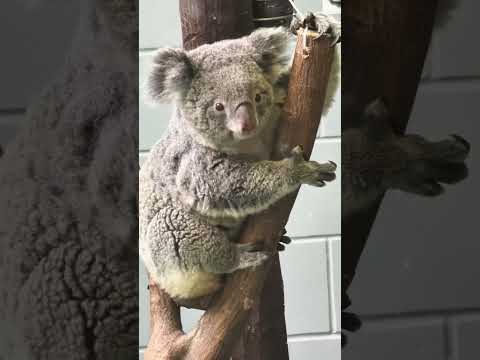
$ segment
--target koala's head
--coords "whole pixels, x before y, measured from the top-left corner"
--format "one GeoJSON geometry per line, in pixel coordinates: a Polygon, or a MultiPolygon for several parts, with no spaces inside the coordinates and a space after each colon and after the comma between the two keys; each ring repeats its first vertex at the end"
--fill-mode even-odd
{"type": "Polygon", "coordinates": [[[239,39],[223,41],[202,46],[189,52],[179,49],[162,49],[155,56],[153,70],[148,81],[149,94],[154,101],[171,101],[175,102],[185,126],[205,142],[219,149],[256,136],[264,129],[276,111],[275,84],[282,78],[289,59],[285,54],[288,37],[287,31],[281,28],[258,29],[250,35],[239,39]]]}

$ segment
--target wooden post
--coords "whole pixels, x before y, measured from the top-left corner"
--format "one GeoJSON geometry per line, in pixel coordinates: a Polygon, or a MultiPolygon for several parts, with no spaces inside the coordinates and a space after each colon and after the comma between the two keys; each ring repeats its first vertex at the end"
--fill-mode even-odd
{"type": "MultiPolygon", "coordinates": [[[[152,332],[148,347],[145,354],[145,360],[172,359],[203,360],[230,359],[236,343],[243,334],[241,346],[235,350],[234,359],[254,360],[259,359],[288,359],[285,328],[283,316],[283,294],[278,257],[275,261],[254,270],[239,271],[228,277],[223,291],[202,317],[196,329],[185,335],[181,330],[178,307],[154,284],[150,284],[152,332]],[[243,329],[251,314],[250,323],[258,325],[259,333],[253,334],[243,329]],[[269,320],[276,321],[276,326],[270,327],[269,320]],[[264,287],[266,278],[269,283],[264,287]],[[249,346],[254,345],[254,352],[249,346]]],[[[307,157],[311,154],[316,133],[319,125],[334,50],[330,45],[330,40],[310,31],[306,39],[311,49],[309,58],[303,56],[303,39],[299,38],[293,68],[285,119],[279,131],[279,139],[290,146],[303,145],[307,157]]],[[[278,240],[278,235],[285,225],[295,200],[296,194],[281,201],[269,210],[249,219],[242,234],[240,242],[245,243],[265,239],[269,248],[274,249],[278,240]]],[[[182,16],[210,16],[206,21],[211,24],[240,29],[238,37],[248,26],[227,25],[219,20],[219,9],[227,9],[226,3],[234,4],[238,1],[212,1],[181,0],[180,4],[182,16]],[[211,14],[217,18],[214,22],[211,14]]],[[[208,35],[204,36],[200,32],[208,26],[200,24],[201,20],[189,20],[182,18],[185,47],[191,48],[203,42],[211,42],[228,37],[237,37],[219,35],[219,30],[206,30],[208,35]]]]}
{"type": "MultiPolygon", "coordinates": [[[[423,1],[411,0],[398,1],[392,0],[350,0],[344,2],[342,9],[343,28],[342,37],[342,56],[345,60],[342,67],[342,131],[355,126],[358,119],[358,105],[368,103],[381,95],[385,98],[392,116],[392,126],[399,134],[404,132],[413,105],[432,31],[437,0],[427,0],[423,1]]],[[[370,208],[349,218],[342,218],[342,307],[347,306],[345,293],[353,278],[357,264],[364,247],[381,201],[380,200],[370,208]]],[[[342,148],[350,145],[343,142],[342,148]]]]}
{"type": "Polygon", "coordinates": [[[222,40],[237,38],[249,34],[254,28],[251,1],[225,0],[180,0],[180,11],[182,31],[183,45],[185,49],[190,50],[204,44],[211,43],[222,40]]]}

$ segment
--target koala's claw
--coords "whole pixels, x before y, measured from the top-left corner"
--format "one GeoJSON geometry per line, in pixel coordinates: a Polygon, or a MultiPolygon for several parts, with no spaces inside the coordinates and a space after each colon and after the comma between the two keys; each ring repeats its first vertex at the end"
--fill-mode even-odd
{"type": "Polygon", "coordinates": [[[336,178],[335,173],[337,166],[334,162],[330,161],[327,163],[321,164],[315,161],[308,161],[304,158],[302,146],[298,145],[292,149],[290,158],[293,163],[294,170],[299,178],[301,183],[303,183],[319,187],[325,186],[325,182],[333,181],[336,178]]]}
{"type": "MultiPolygon", "coordinates": [[[[361,321],[357,315],[349,312],[342,311],[341,317],[342,329],[344,329],[349,332],[354,332],[358,331],[361,327],[362,326],[362,322],[361,321]]],[[[341,346],[344,347],[347,343],[347,336],[345,335],[343,331],[342,330],[341,337],[341,346]]]]}
{"type": "Polygon", "coordinates": [[[331,162],[323,164],[313,161],[306,162],[306,166],[308,169],[309,174],[307,175],[306,182],[307,184],[319,187],[323,187],[325,184],[325,182],[329,182],[334,180],[336,177],[335,172],[337,165],[331,162]]]}
{"type": "Polygon", "coordinates": [[[340,42],[341,36],[341,23],[334,18],[330,16],[325,14],[308,12],[303,19],[296,17],[293,19],[290,27],[292,34],[293,32],[296,36],[300,28],[306,28],[318,32],[320,37],[325,34],[332,38],[331,46],[333,46],[340,42]]]}
{"type": "Polygon", "coordinates": [[[292,240],[291,239],[290,237],[285,235],[286,234],[286,230],[284,228],[281,232],[278,244],[277,245],[277,251],[284,251],[285,249],[285,245],[286,245],[290,244],[292,240]]]}
{"type": "Polygon", "coordinates": [[[470,149],[470,145],[469,142],[459,135],[455,134],[451,134],[450,136],[454,139],[458,141],[460,143],[464,145],[467,151],[471,150],[470,149]]]}

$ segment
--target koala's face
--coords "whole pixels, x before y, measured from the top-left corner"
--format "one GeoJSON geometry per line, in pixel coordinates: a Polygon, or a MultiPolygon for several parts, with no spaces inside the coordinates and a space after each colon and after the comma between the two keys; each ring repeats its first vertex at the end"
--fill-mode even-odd
{"type": "Polygon", "coordinates": [[[256,136],[272,118],[275,106],[273,88],[271,83],[266,79],[261,68],[253,61],[243,61],[236,59],[232,63],[217,67],[209,66],[195,76],[184,99],[180,101],[180,109],[184,118],[188,120],[189,124],[208,142],[217,146],[227,145],[256,136]]]}
{"type": "Polygon", "coordinates": [[[271,121],[276,109],[274,85],[286,67],[286,59],[283,53],[287,42],[287,32],[282,29],[261,29],[244,38],[219,42],[211,45],[205,45],[189,52],[177,49],[169,49],[161,50],[156,57],[154,70],[150,78],[150,93],[157,100],[169,99],[174,100],[188,127],[205,142],[219,149],[257,136],[271,121]]]}

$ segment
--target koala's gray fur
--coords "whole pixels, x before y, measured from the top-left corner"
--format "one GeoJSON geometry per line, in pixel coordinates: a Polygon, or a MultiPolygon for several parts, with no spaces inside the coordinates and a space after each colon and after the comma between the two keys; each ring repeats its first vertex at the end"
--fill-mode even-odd
{"type": "Polygon", "coordinates": [[[260,264],[268,257],[268,253],[259,250],[257,245],[239,245],[234,242],[247,215],[258,213],[303,184],[321,186],[334,179],[335,163],[319,164],[313,161],[305,161],[298,147],[287,158],[277,161],[268,160],[272,151],[275,130],[285,92],[285,80],[288,75],[288,59],[284,53],[288,38],[286,30],[279,28],[258,30],[246,37],[202,46],[189,52],[179,49],[162,49],[155,57],[153,71],[149,80],[149,91],[152,98],[158,101],[172,101],[176,106],[166,134],[152,149],[140,172],[140,254],[152,278],[175,299],[190,299],[210,294],[219,288],[222,274],[260,264]],[[254,130],[245,137],[235,124],[246,116],[255,119],[254,130]],[[220,102],[224,110],[216,110],[220,102]]]}
{"type": "Polygon", "coordinates": [[[429,141],[418,135],[399,135],[394,133],[388,122],[389,112],[383,100],[377,99],[368,105],[365,109],[361,127],[348,129],[342,133],[342,142],[347,145],[342,148],[342,218],[369,207],[386,189],[396,189],[427,196],[433,196],[441,194],[444,189],[440,183],[452,184],[463,180],[467,175],[468,171],[464,162],[470,150],[470,145],[464,139],[457,135],[445,140],[434,142],[429,141]]]}

